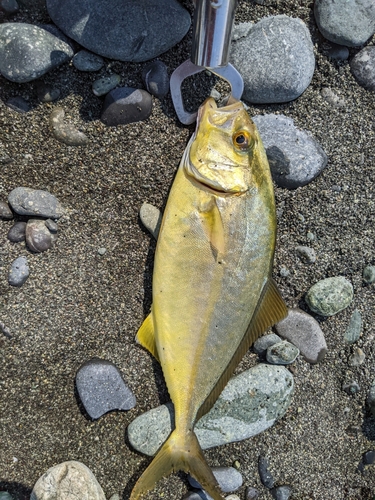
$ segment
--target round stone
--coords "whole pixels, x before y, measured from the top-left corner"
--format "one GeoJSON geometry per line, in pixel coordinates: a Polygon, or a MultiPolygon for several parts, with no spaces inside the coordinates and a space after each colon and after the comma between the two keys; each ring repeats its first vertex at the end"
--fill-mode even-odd
{"type": "Polygon", "coordinates": [[[142,77],[148,92],[158,98],[161,99],[165,97],[169,90],[169,78],[168,74],[167,67],[162,61],[156,60],[146,65],[143,69],[142,73],[142,77]]]}
{"type": "Polygon", "coordinates": [[[51,112],[49,123],[52,134],[58,141],[67,145],[72,146],[83,146],[88,144],[89,140],[87,136],[82,132],[78,130],[71,124],[64,121],[65,112],[62,107],[57,107],[51,112]]]}
{"type": "Polygon", "coordinates": [[[359,84],[368,90],[373,91],[375,90],[375,46],[367,46],[360,51],[351,61],[350,66],[352,72],[359,84]]]}
{"type": "Polygon", "coordinates": [[[11,191],[8,197],[8,201],[14,211],[19,215],[26,215],[37,216],[55,219],[59,218],[64,214],[64,210],[59,201],[51,194],[47,191],[23,187],[18,187],[11,191]]]}
{"type": "Polygon", "coordinates": [[[0,201],[0,218],[6,220],[12,220],[13,218],[13,213],[9,206],[6,202],[0,201]]]}
{"type": "Polygon", "coordinates": [[[27,222],[26,229],[26,243],[29,249],[34,252],[38,253],[43,252],[47,250],[51,247],[52,243],[51,233],[46,226],[44,220],[39,220],[31,219],[27,222]]]}
{"type": "Polygon", "coordinates": [[[14,243],[25,241],[26,233],[26,222],[20,221],[14,224],[10,229],[7,236],[9,240],[10,241],[14,243]]]}
{"type": "Polygon", "coordinates": [[[363,280],[364,280],[366,284],[371,284],[375,282],[375,266],[374,266],[369,265],[365,267],[363,273],[363,280]]]}
{"type": "Polygon", "coordinates": [[[340,277],[333,277],[322,280],[313,285],[307,293],[305,298],[306,302],[311,310],[316,313],[323,316],[332,316],[349,306],[353,299],[353,288],[351,283],[343,277],[339,276],[340,277]]]}
{"type": "Polygon", "coordinates": [[[275,344],[280,343],[282,339],[277,335],[275,333],[271,333],[271,334],[264,335],[258,338],[253,345],[253,349],[255,353],[259,355],[261,357],[265,357],[267,352],[267,349],[275,344]]]}
{"type": "Polygon", "coordinates": [[[310,264],[314,263],[316,260],[316,254],[314,249],[310,247],[302,246],[297,246],[296,249],[297,254],[304,263],[310,264]]]}
{"type": "Polygon", "coordinates": [[[104,66],[104,61],[102,57],[85,50],[81,50],[74,55],[73,60],[73,64],[78,71],[87,72],[93,72],[98,71],[104,66]]]}
{"type": "Polygon", "coordinates": [[[114,126],[127,124],[147,119],[151,115],[152,109],[152,99],[150,94],[144,90],[127,87],[121,87],[113,90],[106,95],[101,114],[101,119],[107,126],[114,126]]]}
{"type": "Polygon", "coordinates": [[[92,85],[92,89],[94,94],[99,97],[107,94],[119,85],[121,79],[120,75],[116,74],[111,75],[107,76],[94,81],[92,85]]]}
{"type": "Polygon", "coordinates": [[[29,268],[27,258],[23,256],[19,256],[12,264],[8,277],[8,283],[12,286],[19,287],[23,285],[29,276],[29,268]]]}
{"type": "Polygon", "coordinates": [[[293,363],[296,359],[299,354],[299,349],[289,342],[285,340],[269,347],[268,346],[266,358],[269,363],[279,365],[287,365],[293,363]]]}
{"type": "Polygon", "coordinates": [[[361,314],[357,309],[355,310],[354,310],[352,314],[347,328],[345,332],[344,337],[345,341],[349,344],[353,344],[354,343],[359,339],[362,328],[362,319],[361,314]]]}

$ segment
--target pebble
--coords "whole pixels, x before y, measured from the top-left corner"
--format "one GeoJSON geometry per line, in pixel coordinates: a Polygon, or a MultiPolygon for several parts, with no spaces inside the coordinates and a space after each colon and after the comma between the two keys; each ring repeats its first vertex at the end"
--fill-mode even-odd
{"type": "Polygon", "coordinates": [[[13,218],[13,213],[9,206],[6,202],[2,201],[0,201],[0,218],[6,220],[12,220],[13,218]]]}
{"type": "Polygon", "coordinates": [[[45,224],[47,228],[48,228],[51,233],[57,233],[58,231],[58,227],[57,223],[50,219],[46,219],[48,220],[45,220],[45,224]]]}
{"type": "Polygon", "coordinates": [[[333,90],[327,87],[323,87],[325,88],[322,88],[321,93],[322,97],[331,105],[336,108],[346,108],[346,101],[338,96],[333,90]]]}
{"type": "Polygon", "coordinates": [[[278,186],[293,189],[307,184],[317,177],[327,165],[328,159],[326,154],[316,140],[308,132],[296,128],[292,119],[283,115],[267,114],[269,115],[258,115],[252,118],[258,129],[266,151],[271,170],[272,176],[278,186]]]}
{"type": "Polygon", "coordinates": [[[375,417],[375,381],[374,381],[371,387],[368,395],[367,402],[369,408],[372,415],[375,417]]]}
{"type": "MultiPolygon", "coordinates": [[[[241,487],[243,483],[243,478],[239,471],[232,467],[212,467],[212,471],[215,477],[218,482],[221,489],[224,493],[232,492],[235,491],[241,487]]],[[[189,475],[188,478],[189,483],[193,488],[202,489],[202,488],[199,482],[189,475]]]]}
{"type": "Polygon", "coordinates": [[[348,364],[353,367],[355,366],[359,366],[363,363],[365,359],[365,355],[362,349],[358,348],[355,348],[352,355],[349,357],[348,364]]]}
{"type": "Polygon", "coordinates": [[[274,487],[274,479],[271,473],[268,468],[269,467],[268,460],[265,458],[267,457],[259,456],[258,463],[258,470],[261,481],[264,486],[270,489],[274,487]]]}
{"type": "Polygon", "coordinates": [[[148,92],[158,98],[161,99],[165,97],[169,91],[169,78],[168,74],[167,67],[162,61],[157,60],[147,64],[143,69],[142,74],[142,78],[148,92]]]}
{"type": "Polygon", "coordinates": [[[360,51],[351,61],[350,66],[352,72],[359,84],[368,90],[373,91],[375,90],[375,46],[367,46],[360,51]]]}
{"type": "Polygon", "coordinates": [[[192,491],[188,492],[184,495],[182,500],[212,500],[212,497],[206,494],[206,492],[202,490],[197,490],[199,491],[192,491]]]}
{"type": "Polygon", "coordinates": [[[6,102],[6,106],[11,109],[17,112],[22,114],[27,112],[30,111],[30,104],[21,96],[13,96],[15,97],[10,97],[6,102]]]}
{"type": "Polygon", "coordinates": [[[56,25],[67,35],[89,51],[102,56],[119,61],[140,62],[150,60],[167,51],[183,39],[189,29],[191,22],[190,16],[187,10],[183,8],[177,0],[160,0],[156,3],[151,3],[147,0],[109,0],[102,2],[95,0],[81,0],[78,9],[76,0],[49,0],[47,4],[48,13],[56,25]],[[86,22],[89,16],[90,22],[86,22]]]}
{"type": "Polygon", "coordinates": [[[93,419],[97,419],[106,413],[113,410],[128,410],[134,407],[137,402],[133,393],[126,384],[119,369],[111,362],[96,358],[93,359],[83,364],[76,373],[76,385],[79,396],[84,407],[89,416],[93,419]]]}
{"type": "Polygon", "coordinates": [[[280,276],[284,278],[288,277],[290,274],[290,270],[283,266],[280,269],[280,276]]]}
{"type": "Polygon", "coordinates": [[[9,493],[5,491],[1,491],[3,492],[0,492],[0,500],[14,500],[13,496],[9,493]]]}
{"type": "MultiPolygon", "coordinates": [[[[0,5],[0,10],[1,10],[7,15],[12,15],[18,12],[19,10],[19,6],[16,0],[1,0],[0,5]]],[[[0,495],[0,500],[1,500],[1,496],[0,495]]]]}
{"type": "Polygon", "coordinates": [[[93,72],[98,71],[104,66],[104,61],[102,57],[85,50],[81,50],[75,54],[72,61],[76,69],[83,72],[93,72]]]}
{"type": "Polygon", "coordinates": [[[71,124],[64,121],[65,112],[63,108],[57,106],[51,113],[49,123],[52,134],[58,141],[67,145],[72,146],[83,146],[88,144],[89,140],[87,136],[82,132],[78,130],[71,124]]]}
{"type": "Polygon", "coordinates": [[[331,43],[329,48],[327,54],[331,59],[338,61],[343,61],[348,59],[349,57],[349,50],[347,47],[333,43],[331,43]]]}
{"type": "Polygon", "coordinates": [[[358,383],[354,380],[343,384],[342,389],[350,395],[352,395],[356,394],[360,391],[360,387],[358,383]]]}
{"type": "MultiPolygon", "coordinates": [[[[365,465],[371,465],[375,463],[375,450],[370,450],[366,452],[365,452],[363,456],[362,460],[365,465]]],[[[0,499],[1,500],[1,497],[0,499]]]]}
{"type": "Polygon", "coordinates": [[[375,4],[373,0],[347,0],[338,2],[331,0],[316,0],[314,4],[314,13],[316,22],[320,31],[324,37],[333,42],[344,46],[353,47],[361,45],[367,41],[375,32],[375,4]]]}
{"type": "Polygon", "coordinates": [[[257,500],[259,497],[259,492],[256,488],[252,487],[247,487],[245,495],[245,499],[248,500],[257,500]]]}
{"type": "Polygon", "coordinates": [[[290,497],[292,493],[292,489],[291,487],[287,485],[282,485],[284,486],[279,486],[275,488],[271,489],[271,493],[272,497],[276,500],[288,500],[290,497]]]}
{"type": "Polygon", "coordinates": [[[20,287],[24,284],[29,276],[29,268],[27,258],[24,256],[20,256],[12,263],[10,271],[8,277],[8,282],[11,286],[20,287]]]}
{"type": "Polygon", "coordinates": [[[105,495],[100,485],[89,468],[82,463],[77,461],[66,461],[48,469],[37,481],[31,493],[30,500],[50,500],[54,499],[73,500],[81,499],[100,500],[105,500],[105,495]]]}
{"type": "Polygon", "coordinates": [[[34,189],[25,187],[17,187],[11,191],[8,197],[8,201],[14,211],[19,215],[26,215],[37,216],[55,219],[59,219],[64,214],[64,210],[57,198],[47,191],[34,189]]]}
{"type": "Polygon", "coordinates": [[[67,61],[73,56],[73,52],[70,46],[45,30],[36,26],[24,23],[5,23],[0,26],[0,73],[8,80],[18,83],[25,83],[37,79],[52,69],[67,61]]]}
{"type": "Polygon", "coordinates": [[[278,343],[282,340],[279,336],[274,333],[269,333],[271,334],[264,335],[258,338],[253,345],[253,349],[256,354],[261,357],[265,358],[267,353],[267,349],[271,346],[278,343]]]}
{"type": "Polygon", "coordinates": [[[60,97],[60,90],[57,88],[48,84],[46,84],[43,82],[38,82],[36,87],[38,99],[42,102],[52,102],[56,100],[60,97]]]}
{"type": "MultiPolygon", "coordinates": [[[[284,415],[290,404],[294,386],[293,376],[287,369],[281,366],[263,364],[259,364],[230,380],[211,410],[199,420],[195,426],[195,431],[201,446],[204,449],[246,439],[263,431],[271,426],[284,415]]],[[[174,420],[174,412],[172,402],[149,411],[138,417],[128,426],[128,436],[130,444],[139,452],[149,455],[154,455],[170,434],[174,420]]]]}
{"type": "Polygon", "coordinates": [[[243,99],[252,103],[274,103],[287,102],[295,99],[301,95],[310,84],[315,69],[315,61],[311,37],[308,29],[301,19],[293,18],[283,15],[265,17],[251,27],[248,35],[232,42],[230,61],[240,70],[244,80],[244,88],[243,99]]]}
{"type": "Polygon", "coordinates": [[[355,310],[354,310],[352,314],[347,328],[344,335],[344,339],[348,344],[352,344],[354,343],[359,339],[362,328],[362,319],[361,314],[357,309],[355,310]]]}
{"type": "Polygon", "coordinates": [[[120,495],[116,493],[112,495],[109,499],[110,500],[121,500],[120,495]]]}
{"type": "Polygon", "coordinates": [[[14,243],[25,241],[26,235],[26,222],[20,221],[14,224],[10,229],[7,236],[8,240],[14,243]]]}
{"type": "Polygon", "coordinates": [[[310,247],[304,246],[297,246],[296,249],[297,254],[304,263],[310,264],[315,263],[316,259],[316,254],[314,249],[310,247]]]}
{"type": "Polygon", "coordinates": [[[353,286],[347,279],[341,276],[324,279],[313,285],[307,293],[305,299],[307,304],[312,311],[323,316],[332,316],[343,310],[350,305],[353,299],[353,286]]]}
{"type": "Polygon", "coordinates": [[[296,359],[300,353],[297,347],[285,340],[269,347],[268,346],[266,357],[267,361],[272,364],[279,365],[285,365],[292,364],[296,359]]]}
{"type": "Polygon", "coordinates": [[[141,207],[139,215],[142,223],[145,227],[151,234],[157,240],[162,220],[162,216],[161,211],[154,206],[148,203],[143,203],[141,207]]]}
{"type": "Polygon", "coordinates": [[[120,75],[116,74],[111,74],[113,75],[106,76],[94,81],[92,87],[93,92],[96,96],[100,97],[109,93],[109,92],[117,87],[121,81],[120,75]]]}
{"type": "Polygon", "coordinates": [[[363,273],[363,280],[364,280],[366,284],[371,284],[375,282],[375,266],[374,266],[369,265],[365,267],[363,273]]]}
{"type": "Polygon", "coordinates": [[[127,87],[120,87],[111,91],[106,95],[101,112],[101,118],[102,122],[109,126],[123,125],[147,119],[151,115],[152,109],[152,99],[150,94],[144,90],[127,87]]]}
{"type": "Polygon", "coordinates": [[[51,234],[45,224],[44,220],[35,219],[31,219],[27,222],[26,229],[26,243],[29,249],[34,252],[39,253],[43,252],[49,249],[52,245],[52,241],[51,234]]]}
{"type": "Polygon", "coordinates": [[[107,249],[106,251],[106,248],[102,247],[98,249],[98,254],[102,256],[106,253],[107,249]]]}
{"type": "Polygon", "coordinates": [[[295,345],[307,362],[315,364],[321,361],[325,356],[327,352],[327,345],[322,331],[318,322],[310,315],[298,308],[293,309],[289,309],[287,317],[275,325],[275,328],[280,337],[286,339],[295,345]]]}

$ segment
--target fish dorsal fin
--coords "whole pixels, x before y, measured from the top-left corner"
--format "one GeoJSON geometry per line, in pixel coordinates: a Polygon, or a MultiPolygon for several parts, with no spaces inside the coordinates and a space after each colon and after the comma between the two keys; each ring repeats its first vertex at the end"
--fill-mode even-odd
{"type": "Polygon", "coordinates": [[[136,341],[140,344],[152,354],[156,359],[156,360],[160,362],[156,346],[154,332],[154,326],[153,322],[152,311],[146,318],[143,322],[137,333],[136,337],[136,341]]]}
{"type": "Polygon", "coordinates": [[[214,196],[212,196],[209,201],[203,204],[199,207],[199,211],[201,218],[204,231],[213,251],[218,255],[224,254],[225,250],[225,242],[224,229],[222,220],[221,215],[215,200],[214,196]]]}
{"type": "Polygon", "coordinates": [[[287,314],[287,308],[279,292],[276,284],[271,277],[265,285],[250,323],[244,336],[232,358],[212,391],[198,411],[196,421],[200,419],[205,414],[210,410],[229,380],[238,364],[249,348],[262,333],[269,327],[285,318],[287,314]]]}

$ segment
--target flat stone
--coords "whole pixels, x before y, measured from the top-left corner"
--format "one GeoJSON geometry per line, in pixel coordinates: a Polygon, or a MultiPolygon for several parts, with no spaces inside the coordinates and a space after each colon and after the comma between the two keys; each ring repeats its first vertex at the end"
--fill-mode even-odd
{"type": "MultiPolygon", "coordinates": [[[[203,449],[243,440],[258,434],[271,426],[284,415],[290,404],[294,386],[293,375],[283,366],[260,364],[231,379],[222,392],[212,409],[198,421],[195,427],[195,432],[203,449]]],[[[135,419],[128,427],[128,436],[130,443],[136,450],[149,455],[154,455],[167,438],[172,430],[174,421],[174,412],[172,402],[149,411],[135,419]]]]}
{"type": "Polygon", "coordinates": [[[2,201],[0,201],[0,219],[8,220],[12,220],[13,218],[13,213],[9,206],[6,202],[2,201]]]}
{"type": "Polygon", "coordinates": [[[29,268],[27,258],[23,256],[19,256],[12,264],[8,277],[8,282],[11,286],[20,287],[23,285],[29,276],[29,268]]]}
{"type": "Polygon", "coordinates": [[[327,156],[321,147],[311,134],[303,130],[296,128],[292,119],[282,115],[268,114],[270,115],[258,115],[252,118],[258,129],[267,154],[273,179],[278,186],[293,189],[307,184],[316,178],[322,171],[326,167],[328,160],[327,156]]]}
{"type": "Polygon", "coordinates": [[[243,99],[252,103],[275,103],[292,101],[301,95],[310,84],[314,72],[315,64],[313,45],[308,28],[302,20],[282,15],[265,17],[253,26],[245,37],[241,37],[232,43],[230,60],[240,72],[244,79],[244,88],[243,99]]]}
{"type": "Polygon", "coordinates": [[[148,0],[108,0],[101,2],[94,0],[47,0],[47,6],[49,14],[54,23],[67,35],[85,48],[104,57],[121,61],[140,62],[150,60],[173,47],[185,36],[190,26],[191,20],[188,11],[182,7],[177,0],[160,0],[152,2],[148,0]]]}
{"type": "Polygon", "coordinates": [[[4,77],[13,82],[20,83],[28,82],[36,79],[43,75],[52,69],[68,61],[74,55],[71,47],[43,29],[30,24],[20,23],[5,23],[0,26],[0,72],[4,77]]]}
{"type": "Polygon", "coordinates": [[[348,344],[352,344],[354,343],[359,339],[362,328],[362,319],[361,314],[357,309],[355,310],[354,310],[351,317],[347,328],[344,335],[344,339],[348,344]]]}
{"type": "Polygon", "coordinates": [[[375,46],[367,46],[357,53],[350,63],[350,67],[353,74],[359,84],[368,90],[375,91],[375,46]]]}
{"type": "Polygon", "coordinates": [[[37,481],[31,493],[30,500],[76,500],[80,499],[101,500],[106,500],[102,488],[89,468],[82,463],[75,461],[66,461],[55,466],[47,470],[37,481]]]}
{"type": "Polygon", "coordinates": [[[87,72],[93,72],[98,71],[104,66],[104,61],[102,57],[85,50],[81,50],[74,55],[73,60],[73,64],[78,71],[87,72]]]}
{"type": "Polygon", "coordinates": [[[297,254],[304,263],[310,264],[315,263],[316,259],[316,254],[314,249],[310,247],[302,246],[297,246],[296,249],[297,254]]]}
{"type": "Polygon", "coordinates": [[[161,99],[165,97],[169,91],[169,77],[166,64],[159,60],[157,60],[147,64],[143,69],[142,73],[142,77],[147,90],[151,95],[153,95],[159,99],[161,99]]]}
{"type": "Polygon", "coordinates": [[[49,249],[52,245],[52,241],[51,234],[45,224],[45,221],[43,220],[30,219],[27,223],[26,228],[26,243],[29,249],[34,252],[39,253],[43,252],[49,249]]]}
{"type": "Polygon", "coordinates": [[[285,340],[268,347],[267,352],[266,358],[269,363],[277,365],[286,365],[291,364],[295,361],[299,354],[299,349],[289,342],[285,340]]]}
{"type": "Polygon", "coordinates": [[[25,241],[26,233],[26,222],[20,221],[18,221],[11,227],[8,233],[7,237],[11,242],[16,243],[20,242],[25,241]]]}
{"type": "Polygon", "coordinates": [[[8,197],[8,201],[14,211],[19,215],[26,215],[37,216],[55,219],[59,218],[64,214],[64,210],[57,198],[47,191],[34,189],[25,187],[19,187],[12,190],[8,197]]]}
{"type": "Polygon", "coordinates": [[[371,284],[375,282],[375,266],[374,266],[369,265],[365,267],[363,273],[363,280],[364,280],[366,284],[371,284]]]}
{"type": "Polygon", "coordinates": [[[162,220],[162,215],[160,210],[154,206],[148,203],[143,203],[141,207],[139,215],[142,223],[145,227],[152,235],[157,240],[160,228],[162,220]]]}
{"type": "Polygon", "coordinates": [[[113,410],[128,410],[134,407],[136,403],[135,396],[126,384],[118,368],[108,361],[94,358],[81,366],[76,375],[76,384],[78,393],[88,415],[93,419],[97,419],[106,413],[113,410]]]}
{"type": "Polygon", "coordinates": [[[116,74],[111,75],[107,76],[94,81],[92,85],[92,89],[94,94],[99,97],[107,94],[119,85],[121,79],[120,75],[116,74]]]}
{"type": "Polygon", "coordinates": [[[274,484],[274,479],[270,471],[269,470],[269,466],[267,458],[262,456],[259,456],[258,463],[258,470],[261,481],[264,486],[270,489],[273,488],[274,484]]]}
{"type": "Polygon", "coordinates": [[[51,113],[49,123],[52,134],[58,141],[67,145],[72,146],[84,146],[88,144],[89,140],[87,136],[82,132],[81,132],[70,123],[64,121],[65,113],[64,109],[60,107],[56,107],[51,113]]]}
{"type": "Polygon", "coordinates": [[[368,395],[367,402],[369,408],[372,415],[375,417],[375,381],[374,381],[371,387],[368,395]]]}
{"type": "Polygon", "coordinates": [[[152,109],[152,99],[150,94],[144,90],[127,87],[121,87],[113,90],[108,93],[105,98],[101,114],[101,119],[107,126],[114,126],[127,124],[147,119],[151,115],[152,109]]]}
{"type": "Polygon", "coordinates": [[[288,340],[296,346],[300,351],[300,352],[309,363],[318,363],[323,359],[327,351],[327,345],[322,331],[319,324],[312,316],[297,308],[293,309],[289,309],[287,317],[275,325],[275,328],[280,337],[288,340]]]}
{"type": "Polygon", "coordinates": [[[274,333],[264,335],[258,338],[253,345],[253,348],[254,352],[260,356],[265,358],[267,353],[267,349],[271,346],[278,343],[282,340],[279,336],[274,333]]]}
{"type": "Polygon", "coordinates": [[[30,111],[30,106],[29,102],[25,100],[22,96],[13,96],[15,97],[10,97],[6,102],[6,106],[11,109],[17,112],[22,114],[27,112],[30,111]]]}
{"type": "Polygon", "coordinates": [[[351,283],[343,277],[339,276],[324,279],[313,285],[307,293],[305,299],[307,304],[312,311],[323,316],[332,316],[349,306],[353,299],[353,288],[351,283]]]}
{"type": "MultiPolygon", "coordinates": [[[[221,489],[224,493],[232,492],[235,491],[241,487],[243,483],[243,478],[239,471],[232,467],[212,467],[212,471],[215,477],[218,482],[221,489]]],[[[189,475],[188,478],[189,484],[194,488],[203,489],[199,482],[189,475]]]]}

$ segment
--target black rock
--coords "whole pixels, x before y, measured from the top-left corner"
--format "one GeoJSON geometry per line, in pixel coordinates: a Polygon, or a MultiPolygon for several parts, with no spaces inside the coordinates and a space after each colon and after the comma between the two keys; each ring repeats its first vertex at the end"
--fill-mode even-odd
{"type": "Polygon", "coordinates": [[[13,213],[9,206],[6,202],[0,201],[0,219],[9,220],[13,219],[13,213]]]}
{"type": "Polygon", "coordinates": [[[23,97],[19,96],[15,96],[10,98],[6,101],[6,105],[10,108],[19,113],[26,113],[30,110],[30,106],[29,104],[23,97]]]}
{"type": "Polygon", "coordinates": [[[107,94],[104,101],[101,115],[101,119],[106,125],[111,126],[121,125],[144,120],[148,118],[151,114],[152,108],[152,99],[150,94],[143,90],[126,87],[121,87],[113,90],[107,94]]]}
{"type": "Polygon", "coordinates": [[[10,242],[16,243],[24,241],[26,236],[26,222],[19,221],[14,224],[10,229],[7,236],[10,242]]]}
{"type": "Polygon", "coordinates": [[[169,78],[166,65],[161,61],[157,60],[148,64],[143,68],[142,77],[148,92],[161,100],[168,93],[169,89],[169,78]]]}
{"type": "Polygon", "coordinates": [[[274,488],[274,479],[272,475],[268,469],[268,462],[266,458],[262,456],[259,456],[258,463],[258,469],[261,481],[264,486],[270,489],[274,488]]]}
{"type": "Polygon", "coordinates": [[[371,465],[375,463],[375,450],[370,450],[365,453],[364,454],[362,460],[365,465],[371,465]]]}

